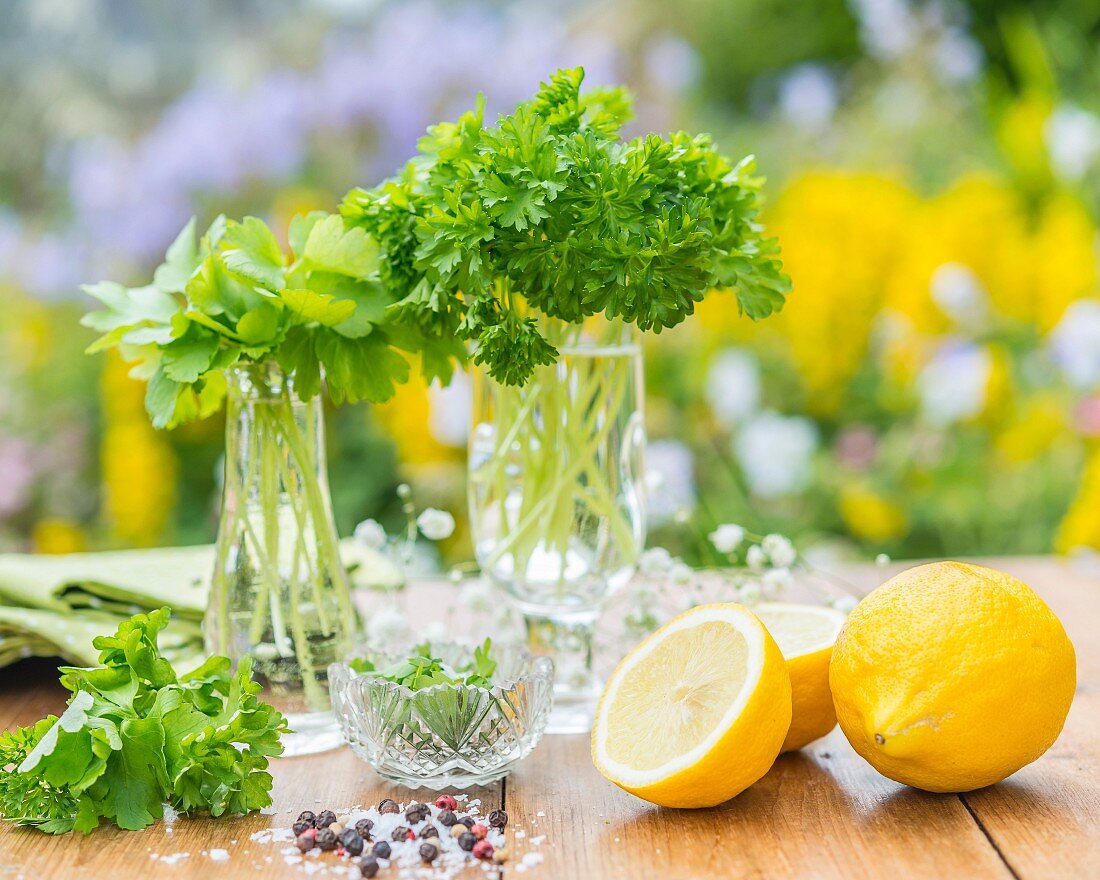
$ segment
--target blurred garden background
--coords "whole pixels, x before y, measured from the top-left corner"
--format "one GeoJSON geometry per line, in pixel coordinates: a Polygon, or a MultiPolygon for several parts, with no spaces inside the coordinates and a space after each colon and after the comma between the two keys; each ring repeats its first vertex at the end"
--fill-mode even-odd
{"type": "MultiPolygon", "coordinates": [[[[334,208],[344,191],[394,172],[430,121],[459,114],[483,90],[492,112],[507,109],[559,65],[584,64],[591,84],[628,83],[639,98],[635,132],[685,127],[712,131],[725,153],[755,153],[768,180],[768,220],[781,241],[795,290],[782,317],[756,326],[738,317],[731,297],[709,297],[698,319],[653,340],[647,353],[650,488],[653,538],[696,564],[710,561],[704,536],[716,522],[741,521],[759,533],[781,530],[821,557],[886,553],[900,557],[1064,551],[1100,547],[1100,6],[1093,0],[618,0],[544,3],[497,0],[269,0],[162,2],[143,0],[7,0],[0,13],[0,548],[44,551],[207,542],[215,533],[223,423],[218,417],[168,433],[154,432],[143,410],[143,389],[117,360],[86,357],[80,284],[108,277],[139,284],[189,216],[257,214],[282,229],[298,211],[334,208]]],[[[404,385],[390,404],[330,412],[330,462],[338,523],[345,534],[363,517],[400,518],[394,487],[407,480],[421,504],[449,509],[461,525],[445,552],[453,562],[471,554],[464,529],[468,383],[461,377],[449,389],[404,385]]]]}

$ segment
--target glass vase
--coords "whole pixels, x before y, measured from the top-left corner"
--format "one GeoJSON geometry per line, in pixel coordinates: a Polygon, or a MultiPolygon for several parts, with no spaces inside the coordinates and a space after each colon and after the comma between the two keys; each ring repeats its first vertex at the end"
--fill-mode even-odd
{"type": "Polygon", "coordinates": [[[207,652],[227,655],[235,662],[247,654],[253,657],[255,679],[264,686],[264,698],[286,715],[293,733],[284,738],[285,755],[300,755],[334,748],[343,742],[331,707],[327,667],[345,656],[359,627],[346,573],[340,561],[327,477],[323,414],[319,397],[304,402],[295,395],[292,382],[274,362],[234,367],[227,372],[228,388],[224,488],[211,593],[203,627],[207,652]]]}
{"type": "Polygon", "coordinates": [[[556,364],[538,368],[526,386],[501,385],[481,370],[474,375],[473,416],[469,447],[469,500],[475,553],[482,572],[503,589],[524,617],[530,651],[553,657],[555,667],[554,702],[548,733],[582,732],[589,729],[602,685],[593,671],[593,629],[605,598],[631,578],[645,537],[643,372],[641,350],[633,328],[620,322],[590,321],[583,326],[544,321],[542,330],[561,354],[556,364]]]}

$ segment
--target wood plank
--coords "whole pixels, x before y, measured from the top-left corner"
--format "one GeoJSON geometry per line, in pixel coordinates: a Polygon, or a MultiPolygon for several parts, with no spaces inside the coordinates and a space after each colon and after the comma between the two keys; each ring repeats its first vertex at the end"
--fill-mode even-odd
{"type": "MultiPolygon", "coordinates": [[[[414,793],[385,782],[346,748],[324,754],[300,758],[272,760],[274,813],[240,817],[179,819],[170,829],[160,822],[141,833],[125,832],[103,826],[89,837],[73,834],[54,837],[0,823],[0,877],[30,880],[128,880],[152,875],[191,880],[207,880],[214,871],[220,880],[255,877],[261,870],[265,878],[301,878],[305,873],[300,865],[286,865],[281,850],[289,844],[251,841],[251,836],[266,829],[288,827],[300,811],[330,808],[337,812],[360,805],[373,805],[386,796],[404,803],[430,794],[426,788],[414,793]],[[231,857],[225,862],[215,862],[206,853],[213,848],[227,849],[231,857]],[[154,861],[154,856],[169,857],[181,853],[190,854],[173,862],[154,861]]],[[[0,681],[0,714],[5,727],[32,722],[49,713],[63,711],[66,692],[56,684],[56,673],[43,666],[24,676],[14,669],[0,681]]],[[[502,805],[502,785],[467,790],[470,799],[480,798],[483,814],[502,805]]],[[[331,853],[319,858],[332,867],[347,867],[351,864],[331,853]]],[[[466,877],[485,877],[478,865],[465,872],[466,877]]],[[[396,869],[385,873],[396,878],[396,869]]]]}
{"type": "Polygon", "coordinates": [[[543,876],[686,880],[705,877],[770,878],[931,877],[1006,878],[1011,875],[956,797],[917,792],[884,779],[853,752],[838,730],[801,754],[783,756],[765,778],[736,799],[711,810],[674,810],[655,807],[626,794],[598,776],[589,759],[587,737],[551,737],[540,746],[537,759],[526,762],[509,778],[507,802],[512,824],[530,836],[547,834],[547,841],[537,849],[545,859],[543,876]]]}

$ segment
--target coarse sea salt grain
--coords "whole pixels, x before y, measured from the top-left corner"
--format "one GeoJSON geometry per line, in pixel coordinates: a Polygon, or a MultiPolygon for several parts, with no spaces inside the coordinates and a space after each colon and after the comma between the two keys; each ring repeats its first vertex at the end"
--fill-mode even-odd
{"type": "Polygon", "coordinates": [[[225,862],[229,860],[230,856],[229,852],[224,849],[216,848],[209,851],[209,857],[212,861],[219,862],[225,862]]]}

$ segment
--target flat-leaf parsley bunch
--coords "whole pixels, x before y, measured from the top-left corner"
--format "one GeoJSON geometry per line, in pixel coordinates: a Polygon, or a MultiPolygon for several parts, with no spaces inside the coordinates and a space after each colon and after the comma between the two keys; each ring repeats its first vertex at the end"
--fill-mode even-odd
{"type": "Polygon", "coordinates": [[[226,657],[213,656],[189,674],[178,675],[159,652],[156,638],[171,616],[166,608],[122,622],[115,635],[96,638],[93,645],[101,650],[99,667],[62,669],[61,684],[73,693],[65,713],[0,735],[0,817],[52,833],[94,830],[102,817],[129,831],[143,829],[161,817],[165,803],[182,812],[243,813],[269,806],[272,779],[267,770],[269,756],[281,754],[280,735],[288,731],[285,717],[257,697],[261,687],[250,679],[250,658],[244,658],[234,674],[226,657]]]}
{"type": "Polygon", "coordinates": [[[532,99],[492,125],[484,124],[484,99],[456,122],[433,126],[402,173],[374,188],[353,190],[340,209],[349,222],[371,234],[381,247],[380,279],[399,302],[392,308],[403,324],[431,337],[477,341],[476,358],[498,382],[524,384],[537,366],[554,362],[557,352],[536,321],[537,313],[574,324],[599,313],[656,332],[682,322],[711,290],[733,290],[740,311],[756,320],[781,309],[790,283],[782,272],[775,240],[767,237],[760,223],[761,187],[751,157],[736,164],[716,150],[709,136],[683,133],[621,140],[620,129],[630,116],[630,100],[620,88],[582,92],[583,68],[557,71],[532,99]]]}
{"type": "Polygon", "coordinates": [[[396,298],[379,282],[379,246],[361,229],[348,226],[339,216],[315,212],[294,218],[289,229],[290,254],[285,252],[273,232],[260,220],[250,216],[239,222],[218,217],[198,240],[193,219],[172,244],[149,285],[131,289],[110,281],[83,288],[107,308],[86,315],[82,323],[103,333],[88,351],[118,347],[127,360],[140,362],[134,374],[148,380],[146,406],[155,427],[165,427],[206,416],[220,408],[226,392],[225,369],[239,363],[275,361],[294,378],[295,392],[308,399],[320,391],[322,370],[333,401],[386,401],[409,376],[409,364],[400,352],[419,353],[427,377],[449,380],[455,359],[464,353],[454,338],[421,333],[415,325],[393,323],[387,310],[396,298]]]}

